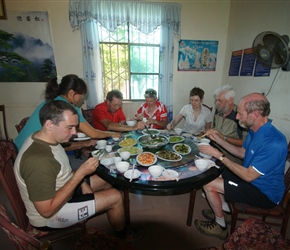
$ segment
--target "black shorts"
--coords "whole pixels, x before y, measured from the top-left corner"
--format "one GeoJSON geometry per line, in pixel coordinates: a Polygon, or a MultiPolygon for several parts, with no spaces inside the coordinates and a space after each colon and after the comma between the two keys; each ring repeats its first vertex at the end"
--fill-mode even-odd
{"type": "Polygon", "coordinates": [[[277,205],[273,202],[262,192],[255,186],[250,183],[243,180],[229,170],[225,169],[222,174],[222,176],[224,180],[224,191],[225,201],[230,202],[239,202],[251,205],[252,206],[253,206],[267,209],[272,208],[277,205]]]}

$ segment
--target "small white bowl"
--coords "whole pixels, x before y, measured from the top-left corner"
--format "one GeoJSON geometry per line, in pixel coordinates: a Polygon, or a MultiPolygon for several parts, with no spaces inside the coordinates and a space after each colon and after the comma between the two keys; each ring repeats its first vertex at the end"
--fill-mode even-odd
{"type": "Polygon", "coordinates": [[[119,138],[117,137],[113,137],[111,138],[115,141],[119,141],[119,138]]]}
{"type": "Polygon", "coordinates": [[[95,150],[91,152],[91,155],[94,157],[98,158],[97,152],[98,153],[101,151],[99,150],[95,150]]]}
{"type": "Polygon", "coordinates": [[[110,165],[112,165],[114,163],[114,159],[112,158],[105,158],[101,160],[100,163],[101,164],[107,167],[110,165]]]}
{"type": "Polygon", "coordinates": [[[206,138],[201,138],[200,141],[202,143],[209,144],[211,140],[206,138]]]}
{"type": "Polygon", "coordinates": [[[174,130],[177,135],[181,135],[182,131],[182,129],[180,128],[174,128],[174,130]]]}
{"type": "Polygon", "coordinates": [[[211,159],[212,157],[212,156],[199,152],[199,154],[202,158],[211,159]]]}
{"type": "Polygon", "coordinates": [[[78,132],[77,135],[78,138],[82,138],[86,137],[86,134],[81,132],[78,132]]]}
{"type": "Polygon", "coordinates": [[[122,151],[124,152],[120,152],[119,154],[123,160],[125,160],[129,159],[131,155],[130,152],[126,151],[122,151]]]}
{"type": "Polygon", "coordinates": [[[135,179],[140,177],[141,173],[139,170],[135,169],[134,168],[134,173],[133,170],[131,169],[129,170],[127,170],[124,174],[125,177],[129,179],[131,179],[131,175],[133,180],[134,179],[135,179]],[[132,172],[133,172],[133,176],[132,177],[132,172]]]}
{"type": "Polygon", "coordinates": [[[105,140],[98,140],[97,143],[98,148],[101,149],[105,149],[105,147],[107,143],[107,141],[105,140]]]}
{"type": "Polygon", "coordinates": [[[196,160],[195,161],[195,165],[198,169],[199,170],[203,171],[204,170],[208,167],[209,162],[206,160],[202,159],[198,159],[196,160]]]}
{"type": "Polygon", "coordinates": [[[128,169],[130,164],[129,163],[125,161],[120,161],[122,162],[117,162],[116,167],[119,172],[122,173],[126,172],[128,169]]]}
{"type": "Polygon", "coordinates": [[[123,161],[122,160],[122,158],[120,157],[113,157],[113,158],[115,165],[119,162],[123,161]]]}
{"type": "Polygon", "coordinates": [[[127,120],[126,123],[128,126],[134,126],[136,123],[136,121],[132,120],[127,120]]]}
{"type": "Polygon", "coordinates": [[[158,165],[153,165],[148,168],[149,173],[153,176],[152,177],[156,178],[160,176],[161,176],[162,173],[164,169],[162,166],[158,165]]]}

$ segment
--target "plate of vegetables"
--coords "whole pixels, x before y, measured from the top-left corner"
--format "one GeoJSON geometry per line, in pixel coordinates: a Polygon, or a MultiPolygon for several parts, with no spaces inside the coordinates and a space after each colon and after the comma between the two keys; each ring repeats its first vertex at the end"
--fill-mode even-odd
{"type": "Polygon", "coordinates": [[[178,153],[166,150],[162,150],[157,152],[156,153],[155,155],[160,159],[165,161],[176,162],[182,160],[182,156],[179,154],[178,153]]]}
{"type": "Polygon", "coordinates": [[[124,147],[117,150],[118,153],[126,151],[130,152],[131,156],[137,155],[143,151],[142,149],[135,146],[131,147],[124,147]]]}
{"type": "Polygon", "coordinates": [[[169,143],[179,143],[184,141],[184,137],[182,136],[170,136],[169,139],[169,143]]]}
{"type": "Polygon", "coordinates": [[[191,147],[189,145],[181,143],[177,143],[179,144],[175,144],[173,147],[173,150],[177,153],[181,154],[182,155],[186,155],[190,153],[191,151],[191,147]]]}

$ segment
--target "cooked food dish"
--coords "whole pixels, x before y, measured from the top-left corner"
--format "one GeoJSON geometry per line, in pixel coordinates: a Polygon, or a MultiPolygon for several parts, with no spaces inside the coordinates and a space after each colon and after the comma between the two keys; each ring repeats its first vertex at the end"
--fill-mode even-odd
{"type": "Polygon", "coordinates": [[[130,147],[135,145],[136,143],[137,145],[137,141],[135,139],[131,138],[126,138],[120,142],[119,145],[121,147],[130,147]]]}
{"type": "Polygon", "coordinates": [[[185,155],[191,152],[191,148],[186,144],[179,143],[181,144],[176,144],[173,146],[173,150],[178,153],[181,154],[185,155]]]}
{"type": "MultiPolygon", "coordinates": [[[[150,133],[150,134],[155,135],[159,135],[160,133],[160,131],[156,129],[148,129],[150,133]]],[[[147,130],[145,129],[146,130],[142,130],[142,133],[146,135],[148,135],[149,134],[147,130]]]]}
{"type": "Polygon", "coordinates": [[[169,138],[169,142],[172,143],[176,143],[184,141],[184,137],[180,136],[170,136],[169,138]]]}
{"type": "Polygon", "coordinates": [[[166,150],[164,150],[156,152],[157,157],[161,159],[172,161],[178,161],[182,159],[182,157],[178,154],[177,153],[166,150]]]}
{"type": "Polygon", "coordinates": [[[132,147],[125,147],[118,149],[118,153],[120,153],[126,151],[130,152],[131,156],[134,155],[136,155],[142,152],[143,150],[140,148],[134,146],[132,147]]]}
{"type": "Polygon", "coordinates": [[[144,148],[155,149],[159,149],[163,147],[168,144],[169,140],[166,136],[162,135],[159,135],[155,138],[153,139],[149,136],[151,135],[142,135],[144,136],[140,136],[138,140],[142,147],[144,148]]]}
{"type": "Polygon", "coordinates": [[[153,165],[156,161],[157,160],[155,155],[152,153],[148,152],[144,152],[140,154],[137,157],[137,161],[140,165],[147,166],[153,165]]]}

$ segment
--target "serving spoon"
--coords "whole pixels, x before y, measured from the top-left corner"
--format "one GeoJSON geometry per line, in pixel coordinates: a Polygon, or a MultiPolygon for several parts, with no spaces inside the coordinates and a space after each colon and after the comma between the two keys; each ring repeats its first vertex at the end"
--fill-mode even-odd
{"type": "Polygon", "coordinates": [[[151,134],[147,126],[145,124],[145,127],[151,138],[154,139],[157,137],[155,134],[151,134]]]}

